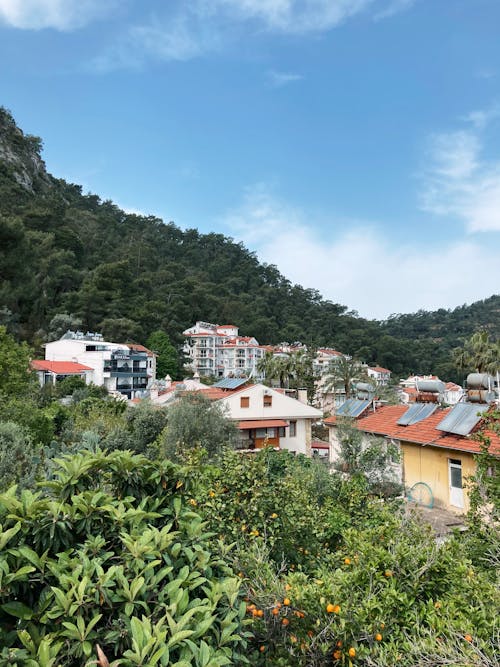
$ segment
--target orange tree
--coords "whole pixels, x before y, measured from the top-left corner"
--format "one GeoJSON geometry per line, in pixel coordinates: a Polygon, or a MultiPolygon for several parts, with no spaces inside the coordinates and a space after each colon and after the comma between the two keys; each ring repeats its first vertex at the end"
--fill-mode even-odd
{"type": "Polygon", "coordinates": [[[395,503],[371,497],[364,477],[355,474],[349,479],[334,475],[312,462],[267,449],[249,457],[229,452],[216,464],[203,466],[199,456],[191,461],[189,501],[218,534],[219,544],[242,580],[246,594],[247,614],[254,634],[250,643],[252,664],[285,666],[368,665],[383,667],[400,664],[409,667],[418,664],[493,665],[495,653],[495,619],[490,610],[498,608],[498,594],[485,575],[471,564],[463,541],[457,537],[438,546],[433,533],[395,503]]]}
{"type": "Polygon", "coordinates": [[[454,538],[441,545],[436,545],[434,534],[412,518],[399,518],[394,515],[375,528],[344,530],[342,547],[334,553],[325,553],[317,567],[292,571],[279,571],[268,557],[264,544],[237,554],[235,566],[246,570],[244,582],[248,600],[247,613],[252,622],[255,664],[288,666],[367,665],[375,667],[430,665],[455,665],[462,667],[477,664],[493,667],[496,663],[497,633],[495,610],[500,602],[497,589],[483,574],[472,566],[460,541],[454,538]]]}
{"type": "Polygon", "coordinates": [[[331,475],[322,463],[303,457],[296,457],[285,451],[277,452],[270,448],[248,455],[227,451],[216,464],[203,464],[204,454],[199,450],[189,458],[190,474],[193,481],[187,501],[202,514],[211,529],[226,543],[237,543],[243,550],[256,540],[265,542],[270,558],[277,563],[286,562],[289,568],[300,566],[311,567],[320,562],[324,553],[338,547],[343,529],[365,515],[367,494],[363,477],[343,483],[339,475],[331,475]]]}

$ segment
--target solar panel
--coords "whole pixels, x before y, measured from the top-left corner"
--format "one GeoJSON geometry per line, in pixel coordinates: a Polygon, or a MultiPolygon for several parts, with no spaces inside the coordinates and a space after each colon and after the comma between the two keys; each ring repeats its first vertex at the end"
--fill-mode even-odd
{"type": "Polygon", "coordinates": [[[368,407],[370,403],[370,399],[364,400],[359,399],[351,398],[339,407],[336,413],[338,416],[354,418],[358,416],[368,407]]]}
{"type": "Polygon", "coordinates": [[[225,378],[217,382],[212,386],[223,389],[235,389],[247,383],[248,382],[247,378],[225,378]]]}
{"type": "Polygon", "coordinates": [[[424,420],[434,413],[437,408],[437,405],[430,403],[416,403],[411,405],[408,409],[397,422],[398,425],[403,425],[408,426],[424,420]]]}
{"type": "Polygon", "coordinates": [[[445,431],[449,433],[460,435],[468,435],[479,422],[482,415],[477,413],[482,413],[488,410],[489,405],[478,405],[467,403],[460,403],[455,405],[449,413],[436,427],[439,430],[445,431]]]}

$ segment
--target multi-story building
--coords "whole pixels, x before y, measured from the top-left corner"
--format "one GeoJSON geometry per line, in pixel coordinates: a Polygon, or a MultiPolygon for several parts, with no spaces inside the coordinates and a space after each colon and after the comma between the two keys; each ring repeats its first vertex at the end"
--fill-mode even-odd
{"type": "Polygon", "coordinates": [[[144,346],[130,343],[124,344],[105,341],[101,334],[68,331],[61,339],[45,344],[45,360],[57,362],[63,361],[76,362],[92,369],[92,373],[86,374],[86,382],[106,387],[109,392],[117,392],[129,399],[142,396],[149,384],[156,379],[156,355],[144,346]]]}
{"type": "Polygon", "coordinates": [[[378,366],[368,367],[367,366],[366,371],[369,377],[375,380],[376,384],[379,386],[386,386],[389,384],[391,376],[391,371],[382,367],[378,366]]]}
{"type": "Polygon", "coordinates": [[[186,339],[183,352],[188,359],[186,366],[195,373],[201,376],[226,377],[244,377],[260,379],[263,375],[258,369],[258,363],[265,354],[266,347],[260,345],[254,337],[240,337],[238,327],[231,325],[219,325],[198,321],[196,324],[183,332],[186,339]]]}

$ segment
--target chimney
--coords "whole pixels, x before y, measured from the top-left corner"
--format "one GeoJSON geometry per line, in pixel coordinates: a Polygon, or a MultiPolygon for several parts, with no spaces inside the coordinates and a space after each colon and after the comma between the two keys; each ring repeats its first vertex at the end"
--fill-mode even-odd
{"type": "Polygon", "coordinates": [[[297,400],[306,405],[308,405],[307,393],[307,389],[302,388],[297,390],[297,400]]]}
{"type": "Polygon", "coordinates": [[[172,383],[172,379],[170,375],[168,373],[165,377],[165,388],[170,388],[172,383]]]}

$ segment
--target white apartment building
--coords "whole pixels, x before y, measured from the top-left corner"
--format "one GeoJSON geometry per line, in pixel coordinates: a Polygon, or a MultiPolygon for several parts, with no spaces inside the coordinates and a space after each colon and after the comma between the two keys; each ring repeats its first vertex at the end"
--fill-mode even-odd
{"type": "Polygon", "coordinates": [[[369,377],[375,380],[376,384],[379,386],[386,386],[389,384],[391,376],[391,371],[382,367],[378,366],[368,367],[367,366],[366,371],[369,377]]]}
{"type": "Polygon", "coordinates": [[[186,340],[183,350],[188,360],[186,365],[193,373],[197,373],[201,376],[226,377],[244,377],[261,379],[262,375],[257,368],[259,360],[264,357],[266,348],[260,345],[254,337],[244,337],[239,335],[238,327],[231,325],[220,325],[199,321],[196,324],[183,332],[186,340]]]}
{"type": "Polygon", "coordinates": [[[68,331],[61,339],[45,344],[45,360],[56,362],[76,362],[92,369],[92,373],[86,374],[86,382],[106,387],[109,392],[117,392],[129,399],[141,397],[147,388],[156,378],[156,358],[155,354],[143,346],[129,343],[125,344],[105,341],[100,334],[68,331]]]}

